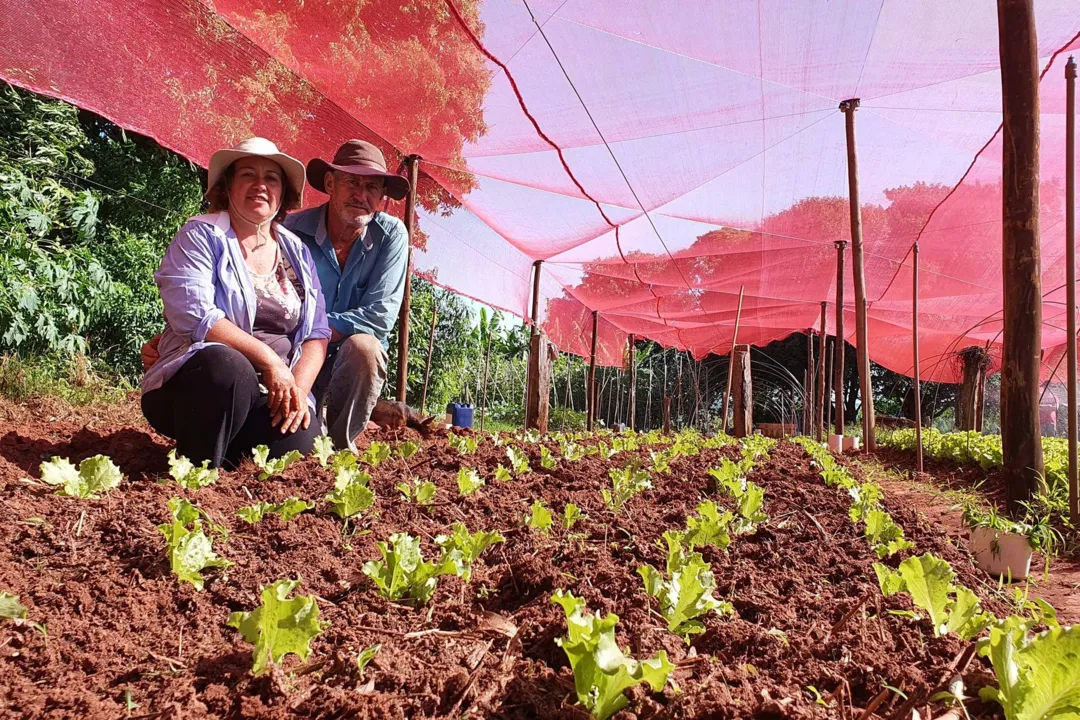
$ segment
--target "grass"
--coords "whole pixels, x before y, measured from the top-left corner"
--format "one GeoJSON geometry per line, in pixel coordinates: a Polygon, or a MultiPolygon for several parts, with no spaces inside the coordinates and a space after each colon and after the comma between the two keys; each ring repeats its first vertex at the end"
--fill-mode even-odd
{"type": "Polygon", "coordinates": [[[24,402],[31,399],[45,397],[58,398],[73,406],[83,406],[95,403],[114,403],[126,401],[128,393],[136,388],[127,380],[95,369],[81,353],[66,361],[37,358],[29,359],[8,355],[0,356],[0,396],[15,402],[24,402]]]}

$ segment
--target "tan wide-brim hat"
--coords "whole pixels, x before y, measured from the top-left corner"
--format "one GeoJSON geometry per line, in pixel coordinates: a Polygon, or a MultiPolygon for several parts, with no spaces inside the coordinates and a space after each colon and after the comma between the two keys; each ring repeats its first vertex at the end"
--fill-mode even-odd
{"type": "Polygon", "coordinates": [[[232,148],[217,150],[211,157],[208,169],[207,196],[231,164],[240,158],[253,156],[266,158],[274,161],[281,166],[286,181],[296,193],[301,202],[305,183],[305,168],[302,162],[290,156],[280,152],[272,141],[258,136],[244,140],[232,148]]]}
{"type": "Polygon", "coordinates": [[[397,174],[388,172],[383,153],[379,148],[368,142],[354,139],[346,142],[338,149],[332,162],[328,162],[320,158],[313,159],[309,162],[307,178],[310,185],[320,192],[325,193],[324,179],[326,172],[334,170],[358,176],[379,177],[384,179],[387,196],[395,200],[401,200],[409,193],[410,187],[408,179],[397,174]]]}

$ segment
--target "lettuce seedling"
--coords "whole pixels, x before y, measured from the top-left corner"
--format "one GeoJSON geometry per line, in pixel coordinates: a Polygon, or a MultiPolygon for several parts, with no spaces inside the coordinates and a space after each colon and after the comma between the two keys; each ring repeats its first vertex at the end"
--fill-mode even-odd
{"type": "Polygon", "coordinates": [[[448,444],[462,455],[473,454],[477,451],[479,444],[478,439],[474,436],[460,436],[451,432],[448,435],[448,444]]]}
{"type": "Polygon", "coordinates": [[[512,479],[512,475],[509,469],[499,463],[496,469],[494,476],[496,481],[503,482],[509,481],[512,479]]]}
{"type": "Polygon", "coordinates": [[[411,484],[403,482],[395,486],[402,494],[404,498],[407,502],[414,502],[419,506],[430,505],[434,501],[436,490],[435,484],[429,481],[424,481],[414,480],[411,484]]]}
{"type": "Polygon", "coordinates": [[[628,689],[645,681],[655,693],[661,691],[674,668],[663,649],[649,660],[639,661],[625,655],[616,642],[614,630],[619,618],[612,613],[601,617],[586,612],[584,600],[558,589],[551,599],[563,608],[566,616],[568,635],[555,641],[568,656],[573,672],[578,700],[597,720],[604,720],[627,706],[629,702],[624,693],[628,689]]]}
{"type": "MultiPolygon", "coordinates": [[[[752,533],[756,525],[767,520],[767,515],[762,511],[764,495],[761,487],[739,475],[737,476],[726,476],[721,485],[736,501],[739,515],[735,517],[731,527],[736,534],[752,533]]],[[[727,473],[726,467],[722,466],[720,473],[727,473]]]]}
{"type": "Polygon", "coordinates": [[[515,475],[523,475],[531,472],[531,467],[524,452],[513,446],[507,446],[507,455],[513,471],[515,475]]]}
{"type": "Polygon", "coordinates": [[[313,446],[313,454],[317,459],[321,467],[326,467],[330,459],[334,453],[333,443],[331,438],[326,435],[319,435],[314,439],[313,446]]]}
{"type": "Polygon", "coordinates": [[[560,441],[560,451],[565,461],[572,462],[579,462],[586,454],[586,449],[581,445],[562,439],[560,441]]]}
{"type": "Polygon", "coordinates": [[[900,564],[897,572],[879,563],[873,564],[882,592],[886,597],[906,590],[915,606],[926,613],[933,626],[935,636],[939,637],[954,632],[964,640],[971,640],[978,636],[994,619],[991,614],[981,612],[978,598],[969,588],[953,585],[955,574],[948,562],[929,553],[909,558],[900,564]]]}
{"type": "Polygon", "coordinates": [[[674,453],[669,449],[657,451],[650,451],[650,458],[652,463],[651,467],[651,471],[665,474],[670,473],[670,460],[674,457],[674,453]]]}
{"type": "Polygon", "coordinates": [[[364,453],[360,456],[360,460],[371,467],[377,467],[384,461],[390,457],[391,450],[389,444],[378,441],[372,441],[364,453]]]}
{"type": "Polygon", "coordinates": [[[197,490],[216,482],[219,475],[218,469],[209,469],[209,460],[204,460],[198,468],[189,460],[182,456],[177,456],[175,449],[171,449],[168,454],[169,473],[177,484],[189,490],[197,490]]]}
{"type": "Polygon", "coordinates": [[[487,548],[494,544],[505,542],[505,537],[496,531],[479,531],[471,534],[463,523],[456,522],[451,527],[451,534],[435,536],[435,544],[443,551],[439,564],[443,574],[452,573],[459,576],[467,583],[471,581],[471,570],[474,563],[487,548]]]}
{"type": "Polygon", "coordinates": [[[669,630],[688,640],[690,636],[704,631],[704,625],[698,618],[713,612],[732,614],[733,609],[729,603],[720,601],[713,596],[716,585],[715,578],[708,563],[696,552],[687,553],[683,545],[684,534],[677,531],[667,531],[663,536],[668,548],[666,567],[666,575],[650,565],[642,565],[637,569],[644,582],[646,593],[659,601],[661,614],[668,622],[669,630]]]}
{"type": "Polygon", "coordinates": [[[719,466],[707,470],[707,474],[711,476],[716,482],[716,488],[725,490],[734,495],[741,493],[745,486],[745,472],[741,466],[727,459],[722,459],[719,466]]]}
{"type": "Polygon", "coordinates": [[[462,466],[459,470],[457,477],[457,481],[459,492],[462,496],[467,496],[472,494],[485,484],[485,482],[475,469],[462,466]]]}
{"type": "Polygon", "coordinates": [[[543,469],[553,469],[557,467],[557,460],[554,454],[545,446],[541,446],[540,451],[540,464],[543,469]]]}
{"type": "Polygon", "coordinates": [[[202,571],[211,568],[227,568],[234,564],[213,552],[211,540],[204,534],[201,520],[204,513],[183,498],[173,498],[167,503],[173,519],[171,523],[160,524],[156,527],[164,536],[168,546],[171,570],[177,577],[179,582],[189,582],[200,592],[204,586],[202,571]]]}
{"type": "Polygon", "coordinates": [[[282,523],[287,523],[306,510],[314,508],[315,504],[295,497],[291,497],[279,504],[273,504],[263,501],[256,504],[240,508],[236,513],[240,518],[251,524],[255,524],[261,521],[267,513],[279,514],[282,523]]]}
{"type": "Polygon", "coordinates": [[[262,521],[266,513],[270,511],[275,507],[274,504],[264,501],[260,501],[259,503],[239,508],[237,514],[241,519],[251,524],[256,524],[262,521]]]}
{"type": "Polygon", "coordinates": [[[716,504],[712,501],[705,501],[697,506],[697,517],[687,517],[687,529],[684,534],[683,542],[691,551],[695,548],[711,545],[723,550],[729,546],[730,542],[729,527],[735,516],[729,511],[720,512],[716,504]]]}
{"type": "Polygon", "coordinates": [[[356,661],[358,673],[361,680],[363,680],[364,672],[367,666],[375,657],[381,649],[381,644],[377,643],[362,649],[358,654],[356,661]]]}
{"type": "Polygon", "coordinates": [[[582,513],[579,507],[573,503],[567,503],[564,508],[562,519],[562,523],[565,529],[569,530],[580,520],[587,518],[588,516],[582,513]]]}
{"type": "Polygon", "coordinates": [[[865,518],[865,535],[880,560],[889,557],[900,551],[914,548],[914,543],[905,539],[902,527],[896,524],[888,513],[882,510],[876,509],[868,512],[865,518]]]}
{"type": "Polygon", "coordinates": [[[390,536],[389,543],[378,541],[377,545],[382,559],[369,561],[363,565],[362,572],[372,579],[381,596],[391,601],[397,601],[408,595],[422,604],[429,602],[437,586],[438,576],[445,574],[461,574],[460,560],[437,564],[423,560],[420,548],[420,540],[404,533],[395,533],[390,536]]]}
{"type": "Polygon", "coordinates": [[[310,655],[310,641],[318,636],[329,623],[319,620],[319,607],[313,595],[288,597],[301,581],[281,579],[261,589],[262,606],[250,612],[234,612],[229,615],[227,625],[239,630],[247,642],[254,644],[252,673],[257,676],[266,671],[270,664],[279,664],[285,655],[292,653],[304,660],[310,655]]]}
{"type": "Polygon", "coordinates": [[[337,471],[334,488],[324,499],[332,505],[332,511],[340,518],[345,520],[371,508],[375,499],[374,493],[369,487],[371,476],[357,467],[344,466],[337,471]]]}
{"type": "Polygon", "coordinates": [[[412,441],[404,441],[397,446],[396,451],[397,455],[403,460],[408,459],[416,454],[420,449],[420,444],[412,441]]]}
{"type": "Polygon", "coordinates": [[[41,480],[49,485],[60,486],[57,495],[87,499],[98,499],[117,487],[123,478],[119,469],[106,455],[97,455],[83,460],[77,469],[65,458],[55,457],[40,465],[41,480]]]}
{"type": "Polygon", "coordinates": [[[344,469],[358,469],[358,460],[356,455],[350,450],[346,448],[336,452],[329,458],[329,469],[337,474],[344,469]]]}
{"type": "Polygon", "coordinates": [[[8,593],[7,591],[0,591],[0,619],[24,620],[27,616],[27,608],[19,602],[20,596],[8,593]]]}
{"type": "Polygon", "coordinates": [[[526,514],[525,519],[526,526],[535,531],[548,535],[553,524],[553,517],[550,511],[545,505],[542,499],[538,499],[531,505],[530,512],[526,514]]]}
{"type": "Polygon", "coordinates": [[[648,472],[642,470],[633,462],[620,469],[609,469],[609,476],[612,481],[613,487],[612,491],[605,489],[601,491],[604,500],[613,513],[618,514],[629,500],[637,494],[652,487],[648,472]]]}
{"type": "Polygon", "coordinates": [[[302,454],[298,450],[293,450],[278,458],[269,459],[269,448],[265,445],[260,445],[252,449],[252,458],[257,467],[263,471],[258,475],[258,480],[265,480],[272,476],[281,474],[290,466],[303,458],[302,454]]]}

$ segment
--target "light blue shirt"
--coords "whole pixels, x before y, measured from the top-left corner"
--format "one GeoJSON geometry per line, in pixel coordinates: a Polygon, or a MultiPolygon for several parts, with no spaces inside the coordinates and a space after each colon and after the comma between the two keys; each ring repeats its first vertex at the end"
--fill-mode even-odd
{"type": "Polygon", "coordinates": [[[326,228],[327,204],[288,215],[283,224],[301,239],[311,252],[320,280],[326,307],[328,325],[345,337],[361,333],[372,335],[379,339],[385,349],[388,345],[387,338],[397,319],[403,297],[408,259],[408,236],[403,222],[381,211],[376,213],[361,239],[354,244],[342,270],[326,228]]]}
{"type": "MultiPolygon", "coordinates": [[[[167,324],[158,344],[159,359],[143,376],[141,386],[144,393],[155,390],[167,381],[198,351],[215,343],[206,341],[206,336],[215,323],[225,317],[250,335],[253,326],[257,303],[253,284],[227,212],[192,217],[181,229],[170,244],[154,277],[161,295],[167,324]]],[[[275,223],[272,228],[283,252],[296,272],[303,290],[300,323],[292,339],[293,345],[287,364],[292,368],[301,357],[303,343],[311,339],[328,339],[330,335],[319,279],[311,254],[299,238],[275,223]]]]}

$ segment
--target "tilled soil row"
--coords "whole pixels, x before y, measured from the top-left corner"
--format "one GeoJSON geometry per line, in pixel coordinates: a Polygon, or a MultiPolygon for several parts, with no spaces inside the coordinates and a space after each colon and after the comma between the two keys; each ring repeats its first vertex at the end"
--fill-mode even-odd
{"type": "MultiPolygon", "coordinates": [[[[579,718],[569,666],[555,639],[565,634],[564,612],[549,599],[556,588],[584,597],[590,610],[617,613],[619,642],[640,657],[665,649],[678,669],[662,694],[635,688],[626,718],[849,717],[849,706],[864,707],[887,685],[915,694],[936,686],[964,645],[954,638],[934,639],[927,629],[885,610],[910,608],[901,597],[882,600],[871,565],[876,558],[847,516],[847,497],[823,485],[801,447],[782,443],[749,477],[764,488],[768,520],[752,534],[734,537],[728,550],[703,549],[718,579],[717,595],[735,605],[736,618],[710,617],[690,646],[668,631],[636,572],[642,563],[663,567],[661,534],[681,526],[705,497],[731,507],[730,499],[714,491],[707,470],[738,449],[709,450],[671,462],[671,474],[653,476],[654,488],[634,498],[617,518],[604,506],[599,489],[611,486],[607,472],[649,449],[540,469],[539,445],[524,445],[533,473],[501,484],[491,478],[507,452],[486,438],[475,455],[463,456],[436,438],[408,461],[392,460],[371,471],[377,505],[345,530],[322,501],[334,478],[311,458],[291,467],[282,477],[260,482],[250,464],[195,493],[160,481],[168,445],[138,428],[85,429],[31,425],[0,427],[0,588],[19,595],[38,628],[0,624],[0,682],[3,717],[366,718],[451,717],[579,718]],[[378,554],[374,543],[400,531],[421,537],[425,556],[435,555],[434,537],[457,520],[473,531],[498,529],[507,539],[481,555],[469,584],[443,576],[430,606],[417,608],[381,599],[360,567],[378,554]],[[314,642],[306,664],[292,656],[267,676],[251,677],[251,648],[225,621],[230,612],[256,608],[261,584],[299,576],[302,593],[315,593],[328,628],[314,642]],[[164,540],[155,526],[168,520],[166,501],[175,495],[189,498],[231,531],[214,549],[236,564],[226,572],[210,571],[204,592],[178,584],[169,571],[164,540]],[[46,456],[58,453],[76,461],[99,452],[111,454],[128,479],[105,500],[88,501],[57,497],[46,487],[22,482],[46,456]],[[236,517],[236,509],[260,500],[279,502],[290,496],[319,500],[318,508],[284,525],[275,515],[252,527],[236,517]],[[523,527],[523,518],[538,497],[557,515],[571,501],[588,515],[568,533],[557,524],[548,536],[523,527]],[[393,486],[411,477],[437,484],[436,505],[423,509],[404,502],[393,486]],[[455,477],[461,464],[476,468],[489,482],[473,496],[460,498],[455,477]],[[377,643],[382,648],[361,679],[354,663],[358,649],[377,643]],[[830,700],[819,704],[811,687],[830,700]]],[[[962,581],[984,596],[989,609],[1003,611],[964,553],[905,508],[889,508],[921,552],[931,550],[952,562],[962,581]]]]}

